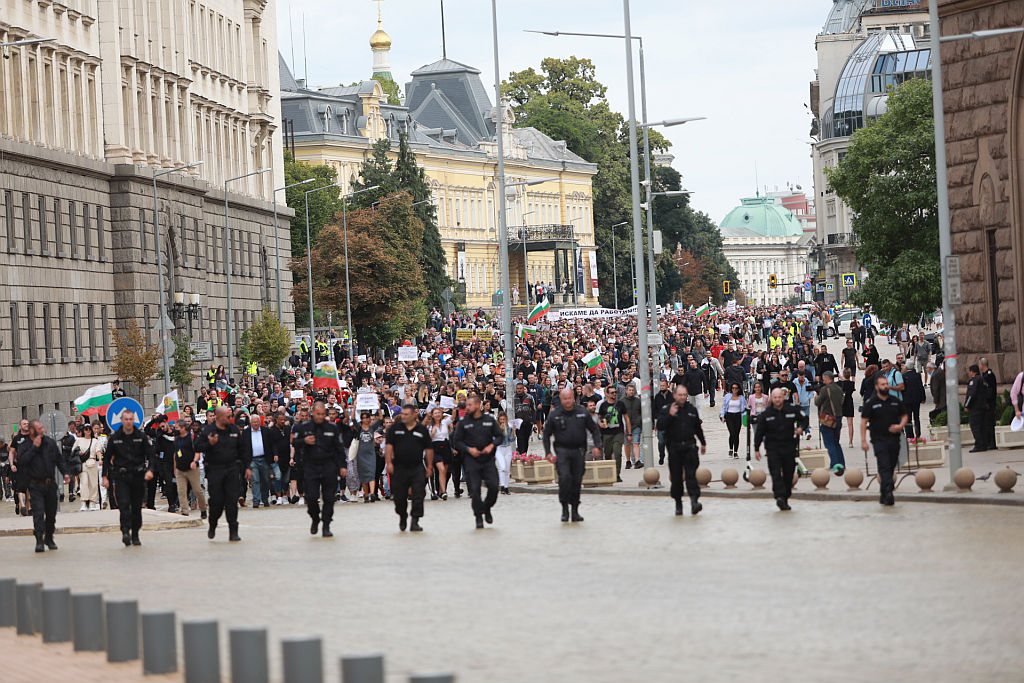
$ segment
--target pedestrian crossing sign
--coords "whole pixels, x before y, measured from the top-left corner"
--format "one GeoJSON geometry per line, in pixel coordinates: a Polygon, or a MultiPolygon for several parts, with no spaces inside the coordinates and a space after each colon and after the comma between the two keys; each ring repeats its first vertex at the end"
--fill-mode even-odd
{"type": "Polygon", "coordinates": [[[843,275],[843,287],[849,288],[856,287],[856,273],[847,273],[843,275]]]}
{"type": "Polygon", "coordinates": [[[825,284],[825,291],[828,292],[834,292],[834,284],[830,283],[825,284]]]}

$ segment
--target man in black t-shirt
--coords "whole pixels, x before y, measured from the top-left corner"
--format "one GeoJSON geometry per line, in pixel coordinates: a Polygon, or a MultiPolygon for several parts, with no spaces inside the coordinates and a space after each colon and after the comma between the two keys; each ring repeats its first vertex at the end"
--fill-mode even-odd
{"type": "MultiPolygon", "coordinates": [[[[16,506],[16,515],[27,515],[31,513],[28,497],[28,479],[25,473],[12,472],[12,481],[16,506]]],[[[19,421],[19,429],[12,437],[9,443],[9,465],[17,466],[17,450],[25,443],[29,441],[29,422],[26,418],[19,421]]]]}
{"type": "Polygon", "coordinates": [[[416,406],[412,404],[405,404],[399,418],[387,431],[385,439],[386,446],[385,450],[386,472],[391,478],[391,487],[396,513],[400,516],[399,529],[405,531],[407,523],[407,509],[410,487],[412,491],[411,520],[410,531],[423,531],[418,521],[423,515],[426,480],[433,474],[433,453],[431,437],[428,429],[418,422],[416,406]],[[424,471],[424,457],[426,461],[426,468],[424,471]]]}
{"type": "Polygon", "coordinates": [[[626,411],[625,405],[619,401],[615,385],[610,385],[605,389],[604,401],[598,406],[598,423],[601,429],[604,459],[614,459],[616,463],[617,481],[621,481],[620,473],[622,462],[622,449],[624,442],[624,432],[623,428],[626,411]]]}
{"type": "Polygon", "coordinates": [[[880,504],[890,506],[894,504],[894,472],[898,462],[900,447],[900,436],[907,423],[908,415],[903,402],[890,393],[888,380],[882,373],[875,378],[875,394],[863,405],[861,427],[861,448],[867,454],[868,448],[866,433],[870,425],[871,441],[877,462],[881,484],[880,504]]]}

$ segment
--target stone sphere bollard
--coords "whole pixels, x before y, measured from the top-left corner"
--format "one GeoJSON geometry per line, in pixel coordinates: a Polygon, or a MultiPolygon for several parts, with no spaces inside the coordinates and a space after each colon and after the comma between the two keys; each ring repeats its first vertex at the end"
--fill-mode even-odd
{"type": "Polygon", "coordinates": [[[736,488],[736,484],[739,479],[739,474],[737,470],[733,468],[725,468],[721,474],[721,480],[727,489],[736,488]]]}
{"type": "Polygon", "coordinates": [[[748,474],[748,480],[754,489],[763,489],[764,485],[767,480],[767,475],[765,471],[760,469],[751,469],[748,474]]]}
{"type": "Polygon", "coordinates": [[[712,473],[707,467],[699,467],[695,473],[698,483],[701,488],[706,488],[709,484],[712,478],[712,473]]]}
{"type": "Polygon", "coordinates": [[[848,487],[848,491],[857,491],[864,480],[863,472],[857,468],[851,468],[844,471],[844,480],[848,487]]]}
{"type": "Polygon", "coordinates": [[[916,472],[915,477],[915,481],[920,490],[921,493],[931,493],[936,480],[936,474],[931,470],[923,469],[916,472]]]}
{"type": "Polygon", "coordinates": [[[822,491],[827,489],[830,478],[830,471],[824,468],[817,468],[812,472],[811,479],[817,490],[822,491]]]}
{"type": "Polygon", "coordinates": [[[954,482],[957,486],[960,493],[970,492],[974,482],[975,482],[975,474],[970,468],[961,468],[954,473],[954,482]]]}
{"type": "Polygon", "coordinates": [[[1012,493],[1017,481],[1017,472],[1008,468],[998,471],[995,475],[994,480],[1000,491],[1000,493],[1012,493]]]}
{"type": "Polygon", "coordinates": [[[646,485],[650,487],[657,485],[660,480],[660,472],[654,467],[647,467],[643,473],[643,480],[646,485]]]}

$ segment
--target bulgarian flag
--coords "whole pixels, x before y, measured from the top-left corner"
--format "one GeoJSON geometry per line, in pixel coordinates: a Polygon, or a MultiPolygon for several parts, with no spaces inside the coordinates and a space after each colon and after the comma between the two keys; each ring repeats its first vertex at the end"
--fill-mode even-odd
{"type": "Polygon", "coordinates": [[[178,390],[173,390],[162,398],[160,404],[155,411],[158,414],[165,414],[170,422],[177,422],[179,418],[179,408],[180,404],[178,390]]]}
{"type": "Polygon", "coordinates": [[[714,318],[720,315],[720,311],[716,309],[710,313],[709,318],[714,318]]]}
{"type": "Polygon", "coordinates": [[[517,336],[523,337],[529,334],[535,334],[539,332],[539,328],[533,325],[525,325],[519,324],[517,327],[517,336]]]}
{"type": "Polygon", "coordinates": [[[112,383],[107,383],[90,388],[81,396],[75,399],[75,404],[76,410],[79,415],[86,416],[105,413],[107,407],[113,402],[112,391],[112,383]]]}
{"type": "Polygon", "coordinates": [[[340,386],[336,365],[332,362],[322,362],[316,366],[313,378],[313,384],[314,388],[323,388],[339,390],[340,386]]]}
{"type": "Polygon", "coordinates": [[[542,319],[550,311],[550,303],[546,297],[536,305],[530,312],[528,316],[528,323],[532,324],[542,319]]]}
{"type": "Polygon", "coordinates": [[[704,304],[696,309],[695,313],[698,318],[708,312],[710,308],[708,304],[704,304]]]}
{"type": "Polygon", "coordinates": [[[604,365],[604,361],[602,355],[595,349],[582,358],[586,366],[588,374],[596,374],[598,368],[604,365]]]}

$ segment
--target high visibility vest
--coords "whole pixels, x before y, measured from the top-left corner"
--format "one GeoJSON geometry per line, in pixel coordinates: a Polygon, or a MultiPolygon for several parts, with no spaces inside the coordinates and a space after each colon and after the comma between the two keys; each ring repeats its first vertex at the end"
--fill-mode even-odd
{"type": "Polygon", "coordinates": [[[309,349],[309,347],[308,343],[304,340],[300,341],[300,350],[302,354],[304,354],[308,353],[309,349]]]}
{"type": "Polygon", "coordinates": [[[782,350],[783,343],[783,339],[780,337],[769,337],[770,350],[782,350]]]}
{"type": "Polygon", "coordinates": [[[247,375],[254,376],[258,374],[258,368],[256,362],[251,362],[247,364],[247,375]]]}
{"type": "Polygon", "coordinates": [[[209,398],[207,404],[207,409],[211,409],[221,405],[222,402],[219,397],[209,398]]]}
{"type": "Polygon", "coordinates": [[[787,336],[787,344],[789,348],[793,348],[795,345],[795,338],[793,334],[792,333],[787,336]]]}
{"type": "Polygon", "coordinates": [[[214,370],[210,368],[206,374],[208,384],[212,386],[215,382],[215,378],[216,374],[214,370]]]}

